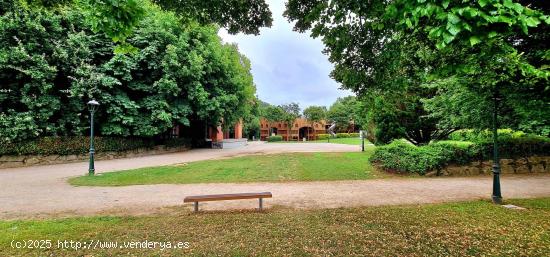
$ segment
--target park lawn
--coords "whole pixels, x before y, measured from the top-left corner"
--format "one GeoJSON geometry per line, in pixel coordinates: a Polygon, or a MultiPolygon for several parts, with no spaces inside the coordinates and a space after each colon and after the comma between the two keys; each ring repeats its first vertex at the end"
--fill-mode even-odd
{"type": "Polygon", "coordinates": [[[368,148],[365,152],[341,153],[295,153],[264,155],[257,155],[218,160],[211,160],[188,163],[184,165],[176,165],[142,168],[138,169],[104,173],[100,175],[75,177],[68,180],[72,185],[87,186],[118,186],[152,184],[175,184],[208,183],[260,182],[318,181],[337,180],[357,180],[387,177],[391,175],[376,171],[370,164],[367,158],[372,154],[373,148],[368,148]]]}
{"type": "MultiPolygon", "coordinates": [[[[332,138],[331,137],[330,142],[329,141],[325,139],[321,140],[307,141],[284,141],[268,142],[271,143],[328,143],[342,144],[355,145],[359,145],[360,147],[362,139],[358,138],[332,138]]],[[[367,140],[365,140],[365,145],[372,144],[367,140]]]]}
{"type": "MultiPolygon", "coordinates": [[[[331,138],[330,141],[326,140],[316,140],[312,142],[321,143],[325,143],[330,142],[328,143],[342,144],[355,145],[359,145],[360,147],[362,139],[358,138],[331,138]]],[[[367,140],[365,140],[365,144],[369,144],[371,143],[367,140]]]]}
{"type": "Polygon", "coordinates": [[[0,221],[0,256],[117,256],[122,255],[139,256],[206,255],[231,256],[302,256],[306,255],[323,256],[333,255],[342,256],[542,256],[550,256],[550,197],[541,199],[511,200],[507,202],[527,208],[526,210],[512,210],[483,201],[410,206],[346,208],[315,210],[298,210],[275,208],[262,213],[251,211],[226,211],[195,214],[182,207],[175,208],[171,212],[152,216],[123,217],[86,217],[43,220],[0,221]],[[189,249],[125,249],[117,247],[113,249],[68,249],[62,250],[57,247],[57,240],[69,240],[90,242],[94,240],[117,242],[119,246],[129,242],[189,242],[189,249]],[[52,248],[43,250],[35,249],[17,249],[9,246],[15,240],[52,240],[52,248]]]}

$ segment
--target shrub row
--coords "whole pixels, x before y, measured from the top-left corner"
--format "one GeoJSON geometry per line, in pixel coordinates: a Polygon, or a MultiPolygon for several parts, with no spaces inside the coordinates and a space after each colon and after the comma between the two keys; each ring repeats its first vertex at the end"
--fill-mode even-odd
{"type": "MultiPolygon", "coordinates": [[[[81,136],[72,136],[70,137],[44,137],[29,141],[10,143],[0,143],[0,156],[5,155],[62,155],[83,154],[88,153],[90,144],[89,137],[81,136]]],[[[103,152],[112,151],[117,152],[137,149],[140,148],[150,148],[156,145],[165,145],[169,147],[184,146],[189,146],[189,140],[181,138],[162,140],[158,140],[139,138],[107,137],[94,137],[94,146],[97,152],[101,151],[103,152]]]]}
{"type": "Polygon", "coordinates": [[[275,142],[282,141],[282,136],[278,135],[273,135],[275,136],[271,136],[267,137],[267,141],[270,142],[275,142]]]}
{"type": "MultiPolygon", "coordinates": [[[[450,164],[467,164],[473,161],[487,160],[492,158],[493,147],[492,142],[486,140],[477,142],[457,141],[440,141],[424,146],[415,146],[411,144],[400,141],[395,141],[385,146],[377,147],[370,161],[386,170],[400,172],[424,174],[429,171],[440,169],[450,164]]],[[[540,155],[546,155],[550,154],[550,140],[544,137],[529,136],[503,138],[499,140],[499,152],[501,157],[506,158],[519,158],[540,155]]]]}
{"type": "MultiPolygon", "coordinates": [[[[493,132],[490,130],[481,130],[481,131],[469,129],[463,129],[455,131],[449,135],[449,140],[479,142],[484,141],[492,141],[493,136],[493,132]]],[[[526,137],[544,139],[544,137],[528,134],[521,131],[516,131],[509,129],[499,129],[497,133],[499,140],[502,140],[516,138],[524,138],[526,137]]]]}
{"type": "MultiPolygon", "coordinates": [[[[336,138],[357,138],[359,137],[359,133],[336,133],[336,138]]],[[[328,134],[317,134],[317,140],[324,140],[328,139],[330,135],[328,134]]]]}

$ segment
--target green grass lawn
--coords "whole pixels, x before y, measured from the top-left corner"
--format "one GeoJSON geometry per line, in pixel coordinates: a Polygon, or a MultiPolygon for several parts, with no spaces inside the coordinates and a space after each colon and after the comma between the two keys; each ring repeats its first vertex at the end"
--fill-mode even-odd
{"type": "Polygon", "coordinates": [[[119,186],[145,184],[179,184],[225,182],[267,182],[310,181],[343,180],[358,180],[384,177],[389,175],[374,170],[368,160],[374,148],[370,147],[363,153],[359,152],[347,153],[294,153],[270,155],[258,155],[233,158],[229,159],[192,162],[185,165],[164,166],[105,173],[98,176],[83,176],[70,179],[69,182],[74,185],[95,186],[119,186]]]}
{"type": "Polygon", "coordinates": [[[484,201],[414,206],[351,208],[316,210],[295,210],[276,208],[263,213],[248,211],[192,213],[188,210],[179,207],[168,213],[151,216],[129,217],[97,217],[20,221],[0,221],[0,256],[157,256],[190,255],[249,256],[257,255],[272,256],[312,255],[317,256],[366,256],[550,256],[550,198],[526,200],[513,200],[508,202],[527,208],[527,210],[510,210],[484,201]],[[189,249],[97,249],[62,250],[57,247],[57,240],[71,240],[83,242],[112,241],[120,245],[130,242],[189,242],[189,249]],[[11,247],[12,240],[41,240],[53,240],[51,249],[16,249],[11,247]]]}

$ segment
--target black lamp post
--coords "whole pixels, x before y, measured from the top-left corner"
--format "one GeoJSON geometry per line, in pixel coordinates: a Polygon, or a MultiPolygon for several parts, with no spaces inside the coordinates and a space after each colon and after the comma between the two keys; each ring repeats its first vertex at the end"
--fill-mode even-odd
{"type": "Polygon", "coordinates": [[[366,136],[364,131],[362,130],[360,130],[361,142],[361,148],[363,153],[365,150],[365,136],[366,136]]]}
{"type": "Polygon", "coordinates": [[[91,122],[90,131],[90,147],[89,154],[90,152],[89,167],[89,171],[88,175],[92,176],[95,174],[94,161],[94,156],[95,152],[94,145],[94,114],[97,109],[99,105],[99,104],[96,100],[92,100],[87,103],[91,115],[90,118],[90,124],[91,122]]]}
{"type": "Polygon", "coordinates": [[[502,199],[500,183],[500,175],[501,171],[500,164],[500,159],[498,151],[498,122],[497,118],[498,114],[498,104],[501,99],[495,91],[493,98],[494,102],[493,117],[493,164],[492,168],[493,174],[493,184],[492,199],[493,203],[498,204],[502,204],[502,199]]]}

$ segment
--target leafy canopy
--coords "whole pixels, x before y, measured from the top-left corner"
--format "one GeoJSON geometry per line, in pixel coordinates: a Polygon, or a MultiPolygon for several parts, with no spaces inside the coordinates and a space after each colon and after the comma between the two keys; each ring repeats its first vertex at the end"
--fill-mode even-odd
{"type": "MultiPolygon", "coordinates": [[[[345,87],[358,93],[363,99],[380,100],[391,94],[392,99],[417,99],[392,106],[393,112],[381,113],[378,120],[371,114],[368,120],[380,124],[380,120],[393,120],[392,124],[404,124],[395,119],[401,110],[420,110],[416,116],[417,124],[427,117],[432,121],[422,126],[428,129],[436,124],[440,134],[457,128],[470,126],[487,127],[487,107],[491,106],[496,91],[504,100],[500,103],[501,115],[506,115],[506,125],[524,127],[544,133],[550,126],[547,117],[548,111],[548,51],[547,44],[549,19],[543,4],[532,1],[489,0],[471,1],[408,1],[404,0],[382,1],[318,0],[314,1],[290,0],[284,15],[295,22],[295,29],[302,32],[310,30],[313,37],[321,37],[325,45],[324,51],[336,66],[330,75],[345,87]],[[457,114],[450,106],[458,106],[467,102],[462,112],[457,114]],[[464,116],[473,122],[458,121],[464,116]],[[444,120],[454,116],[456,123],[444,120]],[[408,108],[409,103],[420,108],[408,108]],[[463,93],[457,93],[459,86],[463,93]]],[[[400,134],[412,132],[411,128],[399,126],[386,133],[400,134]]]]}
{"type": "Polygon", "coordinates": [[[306,119],[312,123],[319,122],[325,119],[326,119],[327,108],[324,106],[310,106],[303,110],[303,115],[306,119]]]}
{"type": "Polygon", "coordinates": [[[236,0],[227,0],[223,1],[211,0],[93,0],[64,0],[60,1],[48,0],[21,0],[32,7],[45,7],[50,8],[62,5],[69,5],[78,6],[95,32],[101,31],[111,38],[116,42],[123,41],[131,34],[146,15],[148,3],[152,2],[160,6],[165,10],[176,12],[181,19],[186,23],[191,20],[196,21],[203,25],[214,23],[227,28],[229,33],[235,34],[239,32],[258,35],[261,27],[270,27],[272,23],[271,11],[265,0],[250,0],[246,1],[236,0]]]}
{"type": "Polygon", "coordinates": [[[125,55],[113,54],[114,42],[102,33],[95,33],[78,8],[37,9],[14,5],[0,12],[0,65],[0,79],[3,91],[0,95],[0,133],[2,140],[13,141],[48,135],[82,135],[89,126],[88,115],[85,104],[90,99],[97,99],[101,104],[96,116],[96,122],[99,134],[106,135],[151,137],[162,135],[176,124],[189,125],[194,121],[216,125],[223,121],[229,124],[251,112],[255,91],[248,59],[239,53],[236,46],[223,44],[217,34],[218,28],[212,25],[202,26],[194,22],[185,23],[173,13],[163,11],[154,5],[149,4],[142,6],[147,11],[138,28],[127,40],[140,51],[125,55]]]}

